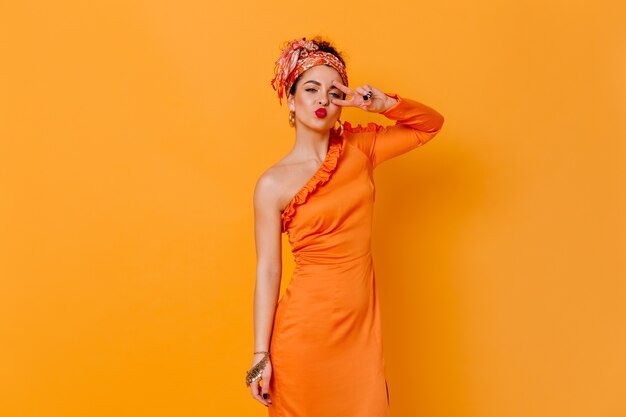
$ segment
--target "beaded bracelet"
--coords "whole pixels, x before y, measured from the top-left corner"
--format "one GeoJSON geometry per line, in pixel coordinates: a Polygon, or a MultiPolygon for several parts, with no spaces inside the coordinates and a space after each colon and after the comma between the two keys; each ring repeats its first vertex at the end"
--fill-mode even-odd
{"type": "Polygon", "coordinates": [[[265,355],[261,360],[248,371],[246,373],[246,386],[250,386],[251,383],[259,379],[260,379],[262,371],[263,371],[267,363],[270,353],[266,351],[262,351],[253,353],[264,353],[265,355]]]}

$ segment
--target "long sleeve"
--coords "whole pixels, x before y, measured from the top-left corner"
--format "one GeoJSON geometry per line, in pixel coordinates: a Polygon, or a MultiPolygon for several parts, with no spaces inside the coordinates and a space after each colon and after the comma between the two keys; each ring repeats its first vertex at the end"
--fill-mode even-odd
{"type": "Polygon", "coordinates": [[[434,109],[416,101],[400,97],[396,94],[386,94],[390,97],[396,98],[397,102],[385,111],[381,113],[389,119],[397,121],[395,125],[383,126],[370,122],[367,127],[358,126],[353,128],[348,121],[344,123],[347,139],[364,152],[375,167],[384,161],[405,153],[426,143],[436,136],[441,129],[445,118],[434,109]]]}

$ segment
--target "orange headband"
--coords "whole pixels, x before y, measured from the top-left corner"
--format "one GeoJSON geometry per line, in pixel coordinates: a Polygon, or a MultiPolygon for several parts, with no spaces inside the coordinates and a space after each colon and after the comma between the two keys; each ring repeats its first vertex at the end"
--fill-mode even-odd
{"type": "Polygon", "coordinates": [[[271,85],[278,94],[279,101],[282,105],[282,97],[287,95],[292,85],[302,73],[312,67],[319,65],[328,65],[335,69],[340,75],[344,85],[348,86],[348,80],[344,64],[333,54],[319,50],[317,45],[312,41],[296,39],[290,42],[283,50],[281,55],[275,63],[274,77],[271,81],[271,85]]]}

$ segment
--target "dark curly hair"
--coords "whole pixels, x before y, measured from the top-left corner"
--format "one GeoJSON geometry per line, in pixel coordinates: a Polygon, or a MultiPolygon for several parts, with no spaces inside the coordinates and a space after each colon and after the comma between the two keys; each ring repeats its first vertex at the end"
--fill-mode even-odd
{"type": "MultiPolygon", "coordinates": [[[[329,53],[337,57],[344,66],[346,65],[345,61],[342,55],[333,44],[329,41],[324,39],[319,36],[309,39],[318,46],[318,50],[329,53]]],[[[295,95],[296,87],[301,76],[293,82],[288,94],[295,95]]],[[[306,41],[308,39],[303,36],[302,40],[306,41]]],[[[343,93],[343,99],[345,99],[345,93],[343,93]]]]}

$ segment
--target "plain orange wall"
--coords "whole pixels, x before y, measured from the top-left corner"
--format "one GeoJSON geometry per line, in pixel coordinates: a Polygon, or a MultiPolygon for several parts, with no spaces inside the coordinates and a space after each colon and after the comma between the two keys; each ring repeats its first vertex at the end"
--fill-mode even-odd
{"type": "MultiPolygon", "coordinates": [[[[253,351],[252,303],[255,275],[252,193],[258,175],[290,150],[294,135],[270,85],[273,65],[283,41],[301,36],[326,35],[346,52],[351,85],[366,83],[428,104],[446,116],[445,127],[432,143],[378,167],[374,251],[380,295],[391,406],[393,417],[616,417],[626,416],[626,146],[626,97],[625,10],[620,1],[407,1],[227,2],[218,6],[202,1],[118,1],[4,2],[0,7],[0,414],[9,417],[124,417],[265,416],[266,408],[251,398],[243,380],[253,351]]],[[[389,123],[384,117],[350,109],[343,116],[354,123],[389,123]]],[[[293,266],[288,246],[285,250],[284,292],[293,266]]]]}

